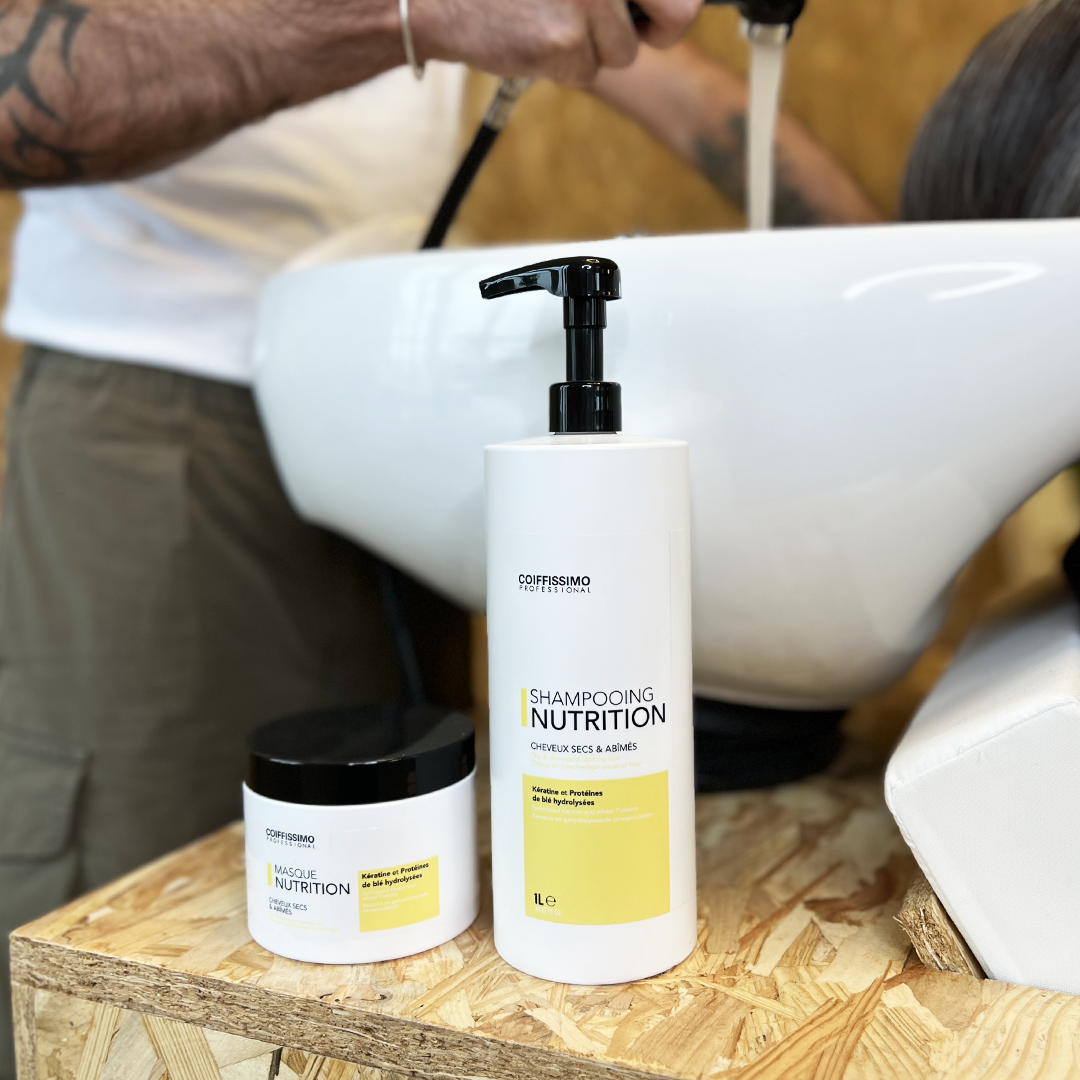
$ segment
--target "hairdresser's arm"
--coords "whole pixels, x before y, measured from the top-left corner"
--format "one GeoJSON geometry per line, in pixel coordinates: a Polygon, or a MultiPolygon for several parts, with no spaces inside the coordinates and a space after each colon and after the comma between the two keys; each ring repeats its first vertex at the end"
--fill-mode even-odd
{"type": "MultiPolygon", "coordinates": [[[[349,86],[403,63],[398,0],[9,0],[0,11],[0,185],[7,188],[117,178],[162,166],[272,112],[349,86]]],[[[640,41],[622,0],[411,0],[411,23],[419,57],[461,60],[493,73],[543,76],[576,85],[590,84],[601,65],[624,66],[634,59],[640,41]]],[[[651,19],[643,38],[659,46],[674,42],[695,14],[701,0],[640,0],[651,19]]]]}
{"type": "MultiPolygon", "coordinates": [[[[685,42],[663,53],[643,47],[633,65],[620,70],[601,71],[591,90],[635,119],[671,149],[702,172],[724,196],[741,207],[745,203],[747,90],[744,81],[685,42]]],[[[858,223],[880,221],[883,215],[848,172],[796,119],[782,112],[777,129],[775,218],[777,225],[858,223]]]]}

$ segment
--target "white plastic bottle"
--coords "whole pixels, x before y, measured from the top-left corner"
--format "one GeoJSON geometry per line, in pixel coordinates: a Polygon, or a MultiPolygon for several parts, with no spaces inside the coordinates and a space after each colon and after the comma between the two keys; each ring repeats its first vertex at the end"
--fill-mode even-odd
{"type": "Polygon", "coordinates": [[[655,975],[687,957],[696,942],[691,654],[688,447],[682,442],[620,435],[620,387],[602,380],[602,338],[607,301],[620,296],[619,270],[610,260],[580,258],[523,268],[480,284],[486,298],[541,287],[563,298],[568,343],[567,382],[551,387],[551,435],[486,449],[493,871],[496,948],[513,966],[538,977],[572,983],[617,983],[655,975]]]}

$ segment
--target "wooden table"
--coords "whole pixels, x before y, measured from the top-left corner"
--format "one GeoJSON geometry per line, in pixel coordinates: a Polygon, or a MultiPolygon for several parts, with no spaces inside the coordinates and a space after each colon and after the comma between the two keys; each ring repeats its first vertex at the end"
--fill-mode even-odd
{"type": "Polygon", "coordinates": [[[252,942],[246,930],[241,827],[235,825],[21,929],[12,942],[21,1080],[378,1080],[383,1077],[490,1078],[738,1077],[742,1080],[859,1077],[1063,1077],[1080,1074],[1080,998],[922,968],[894,917],[914,867],[883,802],[879,775],[819,779],[770,791],[698,798],[700,909],[698,947],[682,965],[658,977],[630,985],[599,987],[556,985],[519,974],[493,950],[490,903],[473,928],[435,951],[383,964],[335,967],[302,964],[273,956],[252,942]]]}

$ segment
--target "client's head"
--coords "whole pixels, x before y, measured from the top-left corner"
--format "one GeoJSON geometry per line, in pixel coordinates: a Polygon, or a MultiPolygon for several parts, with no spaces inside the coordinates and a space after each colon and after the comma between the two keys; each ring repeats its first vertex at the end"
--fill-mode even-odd
{"type": "Polygon", "coordinates": [[[1036,0],[1001,23],[981,43],[951,85],[940,96],[924,122],[910,155],[902,189],[900,217],[912,221],[1080,216],[1080,0],[1036,0]]]}

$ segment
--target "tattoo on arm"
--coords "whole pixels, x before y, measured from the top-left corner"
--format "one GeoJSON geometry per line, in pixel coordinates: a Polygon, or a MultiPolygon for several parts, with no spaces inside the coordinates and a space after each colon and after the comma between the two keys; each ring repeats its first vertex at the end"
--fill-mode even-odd
{"type": "MultiPolygon", "coordinates": [[[[75,38],[89,10],[71,0],[41,0],[22,39],[11,52],[0,54],[0,103],[4,107],[15,134],[7,147],[0,145],[0,176],[9,186],[22,187],[36,184],[69,182],[83,177],[86,152],[61,146],[38,130],[44,119],[61,128],[67,121],[47,101],[34,75],[33,66],[47,64],[58,59],[65,75],[74,82],[71,55],[75,38]],[[55,28],[60,38],[48,33],[55,28]],[[28,114],[21,119],[19,112],[28,114]]],[[[0,25],[13,14],[10,5],[0,12],[0,25]]]]}
{"type": "MultiPolygon", "coordinates": [[[[697,139],[696,156],[699,167],[706,177],[723,196],[740,208],[746,208],[747,133],[745,116],[739,115],[731,118],[728,124],[729,138],[723,142],[703,137],[697,139]]],[[[820,223],[820,216],[817,210],[809,204],[792,180],[782,160],[778,160],[774,193],[774,220],[777,225],[811,225],[820,223]]]]}

